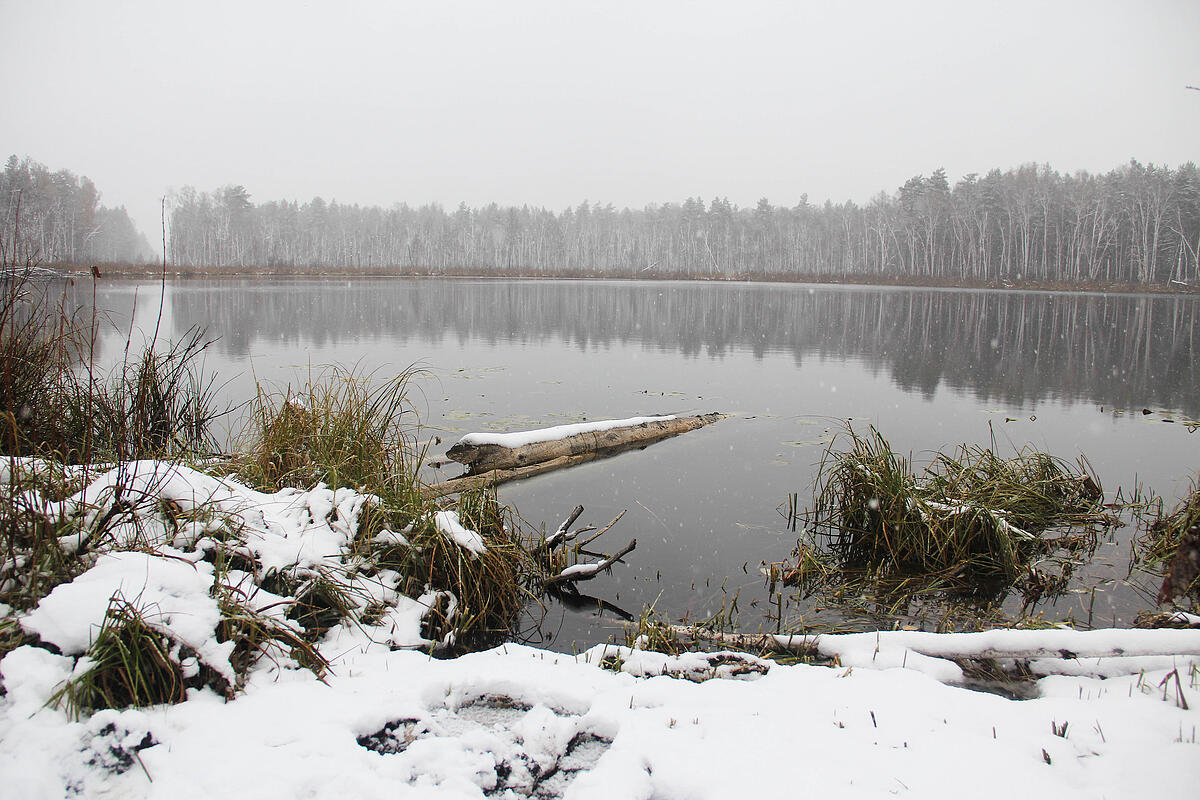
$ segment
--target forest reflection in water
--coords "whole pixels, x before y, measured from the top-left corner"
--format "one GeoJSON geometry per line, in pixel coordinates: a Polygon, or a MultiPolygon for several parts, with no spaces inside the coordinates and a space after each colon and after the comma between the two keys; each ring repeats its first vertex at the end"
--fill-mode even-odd
{"type": "MultiPolygon", "coordinates": [[[[1142,484],[1174,500],[1200,465],[1195,438],[1181,422],[1200,415],[1200,366],[1195,348],[1200,300],[1190,297],[707,283],[389,279],[333,280],[183,281],[168,284],[162,320],[174,337],[197,325],[216,341],[207,362],[235,401],[251,396],[254,379],[294,383],[304,370],[337,363],[385,376],[417,362],[434,374],[419,403],[426,436],[452,440],[464,430],[507,430],[595,418],[689,411],[722,411],[736,415],[716,425],[638,452],[505,487],[501,493],[528,521],[553,527],[577,502],[586,505],[590,522],[602,523],[622,509],[630,509],[615,537],[638,536],[639,550],[589,589],[634,613],[650,603],[671,617],[702,618],[723,608],[741,590],[741,623],[754,630],[767,600],[758,564],[787,558],[796,540],[778,509],[792,492],[807,502],[821,453],[849,418],[857,426],[873,425],[918,462],[954,444],[996,442],[1006,455],[1027,443],[1069,460],[1089,457],[1108,491],[1142,484]]],[[[1140,588],[1110,581],[1127,570],[1131,528],[1101,546],[1094,563],[1076,573],[1073,594],[1038,608],[1049,617],[1088,613],[1123,622],[1153,603],[1140,588]]],[[[611,617],[556,607],[545,630],[562,649],[607,637],[611,617]]],[[[122,320],[134,315],[133,284],[104,284],[96,303],[122,320]]],[[[154,327],[158,285],[137,285],[139,326],[154,327]]],[[[111,358],[122,342],[116,334],[104,346],[111,358]]],[[[800,603],[792,612],[809,615],[815,610],[800,603]]]]}
{"type": "Polygon", "coordinates": [[[940,385],[969,390],[979,399],[1021,404],[1049,398],[1088,401],[1122,408],[1143,403],[1200,414],[1200,365],[1196,344],[1199,301],[1194,297],[1172,296],[813,287],[748,284],[529,281],[354,280],[334,281],[184,283],[170,295],[176,325],[202,325],[233,356],[252,353],[256,339],[336,346],[340,341],[370,336],[435,343],[451,338],[495,344],[561,341],[580,349],[636,344],[685,356],[721,357],[733,352],[790,354],[799,366],[806,358],[861,359],[871,369],[887,369],[900,389],[931,395],[940,385]]]}

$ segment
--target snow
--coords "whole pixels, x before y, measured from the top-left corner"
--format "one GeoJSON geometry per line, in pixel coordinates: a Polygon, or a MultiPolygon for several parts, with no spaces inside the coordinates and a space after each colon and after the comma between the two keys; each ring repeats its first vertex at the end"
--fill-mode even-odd
{"type": "MultiPolygon", "coordinates": [[[[1160,673],[1107,679],[1056,677],[1039,680],[1040,698],[1020,702],[948,686],[916,670],[773,665],[763,674],[698,682],[660,675],[670,657],[626,650],[625,672],[602,669],[598,663],[613,651],[602,646],[576,657],[512,645],[447,661],[370,644],[349,650],[323,684],[305,672],[258,673],[239,697],[227,704],[209,691],[195,692],[186,703],[137,711],[104,711],[79,724],[41,705],[70,660],[26,646],[10,653],[0,665],[7,694],[0,702],[0,772],[0,798],[59,798],[72,786],[84,794],[143,798],[344,796],[477,798],[503,784],[518,794],[535,770],[582,762],[560,796],[583,798],[796,796],[877,797],[895,794],[928,798],[1050,796],[1062,798],[1192,796],[1200,770],[1194,734],[1200,715],[1162,697],[1160,673]],[[389,723],[398,723],[390,746],[372,750],[358,742],[381,733],[389,723]],[[121,772],[119,757],[150,735],[152,742],[121,772]],[[583,734],[591,744],[591,754],[569,746],[583,734]],[[1052,731],[1066,723],[1065,738],[1052,731]]],[[[1194,678],[1184,677],[1184,694],[1200,702],[1194,678]]]]}
{"type": "Polygon", "coordinates": [[[598,564],[577,564],[564,568],[561,572],[558,577],[565,578],[574,578],[578,576],[591,576],[597,573],[600,568],[598,564]]]}
{"type": "MultiPolygon", "coordinates": [[[[602,644],[576,656],[512,644],[446,661],[410,648],[426,644],[420,621],[432,606],[453,617],[457,599],[431,587],[415,600],[396,592],[397,574],[358,578],[341,561],[370,496],[327,488],[266,494],[178,467],[143,462],[122,467],[126,499],[145,506],[145,515],[119,523],[112,538],[83,575],[56,588],[18,622],[46,646],[21,645],[0,660],[0,800],[84,797],[161,798],[457,798],[508,797],[625,798],[836,797],[1005,798],[1028,796],[1065,798],[1193,796],[1200,779],[1200,630],[997,631],[946,635],[900,631],[803,638],[836,665],[787,665],[732,652],[666,654],[602,644]],[[329,630],[318,645],[332,667],[322,680],[280,657],[259,659],[231,701],[209,689],[190,689],[186,702],[143,709],[101,710],[76,721],[48,702],[63,682],[89,668],[85,652],[114,593],[139,606],[148,620],[213,664],[229,660],[216,632],[217,597],[227,593],[284,622],[279,597],[256,587],[251,573],[230,568],[220,573],[200,557],[217,524],[237,523],[241,543],[265,563],[295,571],[340,569],[362,603],[383,602],[391,607],[376,624],[341,624],[329,630]],[[963,671],[952,655],[1031,657],[1033,699],[1018,701],[965,688],[963,671]],[[164,498],[210,515],[173,527],[156,511],[164,498]]],[[[60,505],[28,498],[48,514],[99,520],[110,506],[118,479],[108,474],[60,505]]],[[[448,512],[434,523],[467,550],[478,536],[448,512]]]]}
{"type": "Polygon", "coordinates": [[[116,595],[142,609],[149,624],[170,632],[176,640],[191,647],[206,664],[218,669],[232,682],[234,677],[227,660],[233,643],[218,644],[212,636],[220,617],[217,601],[211,594],[213,583],[213,565],[204,562],[193,563],[183,558],[163,558],[140,552],[118,552],[102,555],[96,565],[73,581],[56,587],[20,623],[25,630],[56,646],[66,655],[83,655],[104,620],[112,596],[116,595]]]}
{"type": "Polygon", "coordinates": [[[470,552],[473,557],[477,557],[487,550],[480,534],[463,526],[457,513],[449,510],[435,512],[434,518],[435,526],[438,531],[451,537],[457,544],[470,552]]]}
{"type": "Polygon", "coordinates": [[[507,448],[516,448],[535,443],[563,440],[569,437],[586,433],[601,432],[616,428],[631,427],[648,423],[675,419],[674,414],[665,416],[647,416],[616,420],[608,420],[564,425],[532,430],[507,433],[486,433],[480,432],[468,433],[456,442],[455,446],[495,445],[507,448]]]}

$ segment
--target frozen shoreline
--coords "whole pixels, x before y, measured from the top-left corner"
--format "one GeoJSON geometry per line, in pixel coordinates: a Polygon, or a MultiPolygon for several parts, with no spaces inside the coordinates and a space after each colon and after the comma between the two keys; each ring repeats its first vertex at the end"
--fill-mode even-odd
{"type": "MultiPolygon", "coordinates": [[[[78,532],[60,539],[64,546],[84,547],[86,531],[113,501],[115,483],[138,488],[127,521],[110,529],[111,542],[81,575],[52,589],[30,612],[0,611],[43,644],[17,646],[0,661],[0,798],[118,797],[139,798],[453,797],[692,798],[823,796],[1012,797],[1020,793],[1059,798],[1190,796],[1200,779],[1200,630],[1124,631],[1000,631],[943,635],[902,631],[821,637],[811,644],[837,665],[784,665],[737,653],[667,655],[603,644],[575,657],[513,644],[444,661],[416,649],[434,646],[422,623],[435,606],[452,618],[456,598],[431,587],[419,598],[405,596],[391,574],[363,575],[349,557],[359,513],[375,499],[345,488],[263,493],[177,465],[137,461],[105,474],[67,500],[50,504],[30,489],[20,500],[48,518],[81,520],[78,532]],[[173,642],[186,676],[205,665],[225,681],[187,689],[184,702],[138,709],[84,711],[77,721],[51,701],[60,689],[93,669],[89,653],[115,596],[138,606],[148,626],[173,642]],[[326,631],[315,645],[329,666],[322,676],[300,666],[284,647],[265,645],[256,662],[240,673],[218,631],[229,597],[273,624],[288,626],[287,600],[256,585],[261,576],[205,560],[218,545],[266,569],[339,577],[353,587],[362,609],[326,631]],[[1032,683],[1034,699],[1014,700],[953,685],[964,678],[956,656],[996,657],[1007,648],[1044,676],[1032,683]],[[183,524],[163,516],[168,500],[175,513],[204,510],[183,524]],[[235,520],[237,536],[220,532],[235,520]]],[[[447,514],[435,526],[468,560],[484,551],[481,537],[447,514]]],[[[403,531],[384,531],[388,543],[407,547],[403,531]]],[[[2,481],[30,465],[12,462],[2,481]]]]}

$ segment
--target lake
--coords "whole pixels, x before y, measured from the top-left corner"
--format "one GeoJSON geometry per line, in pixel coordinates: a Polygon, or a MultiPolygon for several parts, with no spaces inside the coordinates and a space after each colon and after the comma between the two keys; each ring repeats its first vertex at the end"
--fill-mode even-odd
{"type": "MultiPolygon", "coordinates": [[[[1001,456],[1027,444],[1068,460],[1086,454],[1110,498],[1117,488],[1149,487],[1174,505],[1200,467],[1200,433],[1183,423],[1200,417],[1200,299],[1193,297],[723,283],[398,279],[170,280],[161,305],[161,329],[175,339],[199,325],[214,342],[204,363],[232,402],[252,397],[255,379],[274,386],[295,385],[324,365],[342,364],[384,379],[415,363],[429,371],[415,398],[426,440],[438,435],[437,457],[463,432],[513,430],[606,418],[717,411],[732,415],[715,425],[630,453],[503,486],[499,495],[530,523],[553,529],[577,503],[587,508],[581,521],[601,525],[624,509],[627,515],[597,544],[612,552],[635,536],[639,544],[626,563],[580,588],[635,615],[648,605],[673,618],[703,619],[736,605],[738,623],[747,630],[773,628],[779,612],[789,624],[855,621],[807,601],[769,595],[759,564],[787,559],[797,541],[784,514],[789,493],[798,493],[802,507],[811,497],[816,467],[831,439],[849,423],[863,433],[870,424],[920,464],[940,449],[995,440],[1001,456]]],[[[1047,618],[1128,624],[1138,610],[1152,607],[1155,587],[1143,580],[1126,581],[1132,526],[1103,542],[1092,563],[1076,574],[1070,594],[1037,607],[1047,618]]],[[[158,282],[99,283],[96,305],[111,312],[98,357],[107,365],[119,360],[130,324],[148,336],[159,319],[158,282]]],[[[621,634],[614,613],[552,605],[525,633],[538,643],[567,651],[621,634]]]]}

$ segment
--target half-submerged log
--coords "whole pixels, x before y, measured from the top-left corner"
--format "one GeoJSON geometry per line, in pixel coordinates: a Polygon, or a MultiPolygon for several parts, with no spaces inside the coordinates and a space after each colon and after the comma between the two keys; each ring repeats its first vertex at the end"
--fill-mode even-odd
{"type": "Polygon", "coordinates": [[[606,454],[626,448],[642,446],[698,428],[721,419],[723,414],[712,413],[692,416],[641,417],[622,420],[610,420],[504,434],[472,433],[465,436],[449,449],[447,457],[468,466],[470,476],[496,470],[511,470],[564,458],[593,454],[606,454]]]}
{"type": "Polygon", "coordinates": [[[512,469],[501,469],[491,470],[477,474],[470,474],[422,486],[421,494],[424,499],[433,499],[470,490],[488,487],[511,481],[529,477],[593,460],[602,457],[601,453],[586,453],[576,456],[564,456],[551,460],[512,469]]]}

